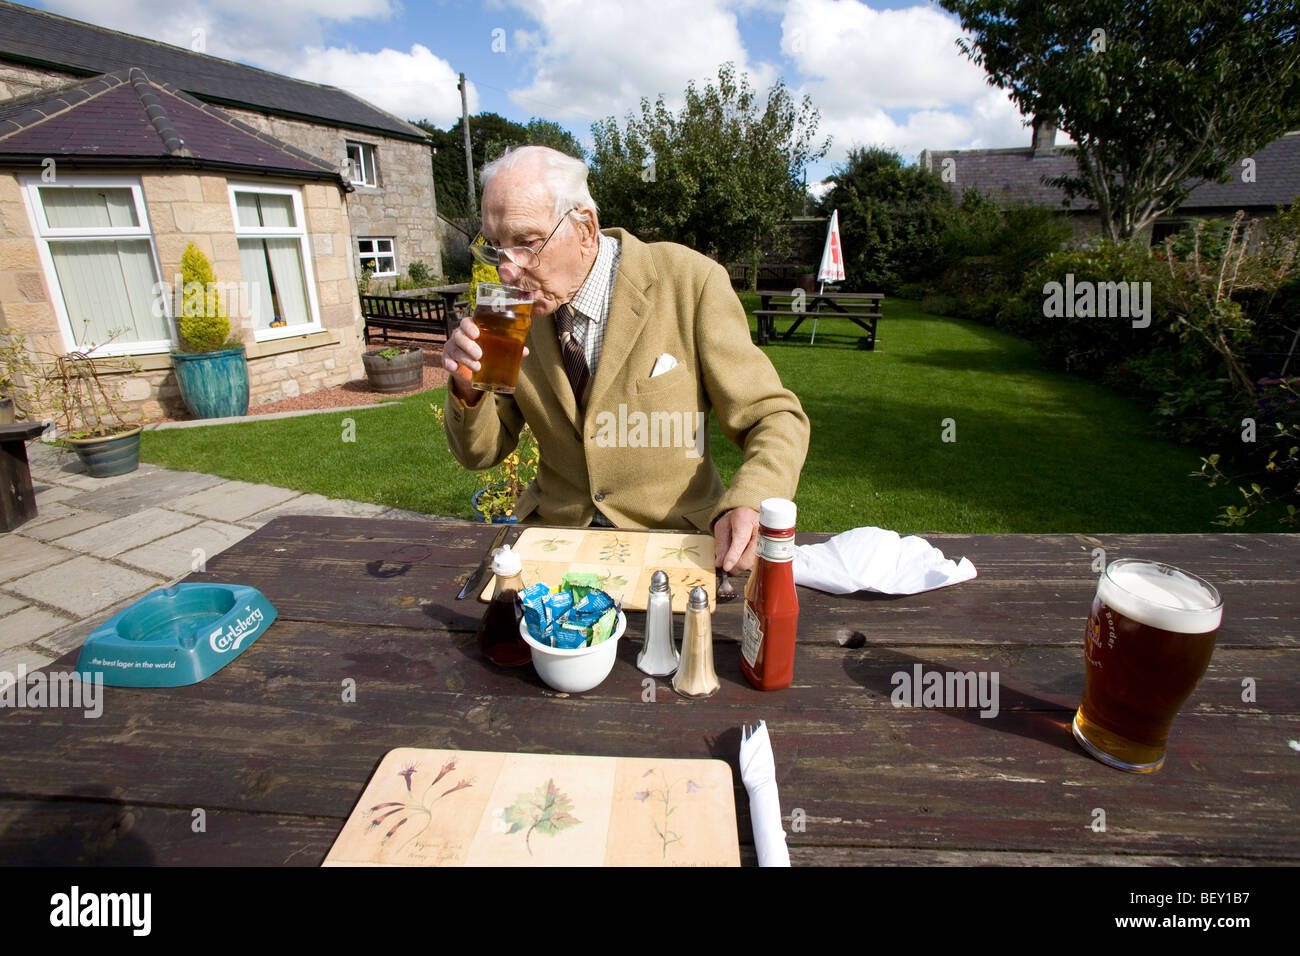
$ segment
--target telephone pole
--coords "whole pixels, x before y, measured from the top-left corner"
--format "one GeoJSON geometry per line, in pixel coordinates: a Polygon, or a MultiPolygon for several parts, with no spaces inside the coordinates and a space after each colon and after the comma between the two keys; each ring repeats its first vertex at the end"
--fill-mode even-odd
{"type": "Polygon", "coordinates": [[[467,93],[464,73],[459,74],[458,89],[461,95],[462,105],[462,118],[464,133],[464,143],[467,177],[467,182],[470,218],[477,219],[477,205],[471,144],[471,138],[469,117],[467,109],[467,93]]]}

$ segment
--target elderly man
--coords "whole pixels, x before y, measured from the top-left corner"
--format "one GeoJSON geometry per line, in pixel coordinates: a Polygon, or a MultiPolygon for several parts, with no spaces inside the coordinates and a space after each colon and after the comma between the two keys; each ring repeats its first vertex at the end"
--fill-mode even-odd
{"type": "Polygon", "coordinates": [[[450,450],[464,466],[490,468],[513,450],[525,422],[531,426],[541,452],[538,477],[517,503],[517,516],[559,525],[669,528],[714,531],[716,565],[728,571],[751,568],[757,542],[757,507],[764,497],[793,498],[809,441],[809,424],[796,396],[783,387],[770,361],[751,341],[745,314],[724,268],[681,244],[644,243],[622,229],[600,229],[584,163],[546,147],[519,147],[483,168],[483,244],[472,247],[477,257],[498,267],[503,283],[532,291],[532,324],[518,382],[513,396],[472,390],[469,379],[482,354],[473,320],[463,319],[444,349],[444,365],[452,374],[444,418],[450,450]],[[707,417],[712,408],[726,437],[743,449],[744,461],[725,490],[709,455],[707,417]]]}

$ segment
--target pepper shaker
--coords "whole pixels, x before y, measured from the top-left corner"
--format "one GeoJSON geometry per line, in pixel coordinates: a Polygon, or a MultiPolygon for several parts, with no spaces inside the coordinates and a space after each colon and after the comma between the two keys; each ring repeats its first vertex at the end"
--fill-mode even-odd
{"type": "Polygon", "coordinates": [[[682,646],[680,665],[673,679],[673,689],[683,696],[695,698],[712,696],[721,686],[714,668],[710,610],[707,592],[702,586],[696,586],[691,591],[686,616],[685,633],[682,646]]]}
{"type": "Polygon", "coordinates": [[[637,666],[644,673],[654,676],[668,676],[678,669],[680,657],[673,640],[671,595],[668,576],[663,570],[656,570],[652,576],[647,603],[645,640],[637,658],[637,666]]]}

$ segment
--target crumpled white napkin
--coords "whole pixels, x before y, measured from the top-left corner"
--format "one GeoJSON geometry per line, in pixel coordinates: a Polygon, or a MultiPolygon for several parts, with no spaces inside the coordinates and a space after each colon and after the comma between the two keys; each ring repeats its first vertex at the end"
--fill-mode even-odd
{"type": "Polygon", "coordinates": [[[751,820],[759,867],[790,867],[790,862],[782,822],[778,791],[775,776],[774,759],[765,721],[760,721],[759,728],[741,741],[739,762],[743,782],[749,795],[751,820]]]}
{"type": "Polygon", "coordinates": [[[965,556],[958,562],[945,558],[942,552],[917,536],[900,537],[897,533],[876,527],[860,527],[843,532],[822,543],[796,547],[793,562],[794,583],[834,594],[846,594],[861,590],[890,594],[911,594],[935,589],[975,578],[978,574],[975,567],[965,556]]]}

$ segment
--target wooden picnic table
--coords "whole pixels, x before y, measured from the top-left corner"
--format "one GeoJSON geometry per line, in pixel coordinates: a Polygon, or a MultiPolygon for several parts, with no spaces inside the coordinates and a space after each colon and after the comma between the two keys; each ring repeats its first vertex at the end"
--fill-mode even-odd
{"type": "Polygon", "coordinates": [[[444,302],[449,323],[457,314],[457,305],[462,301],[469,291],[470,287],[469,283],[455,283],[432,287],[431,291],[441,296],[444,302]]]}
{"type": "Polygon", "coordinates": [[[805,319],[827,317],[847,318],[865,331],[861,346],[866,350],[874,350],[876,339],[876,324],[881,315],[881,303],[884,297],[883,293],[856,293],[831,291],[807,292],[800,290],[759,290],[760,308],[755,311],[758,344],[765,345],[776,335],[775,318],[793,318],[793,323],[782,336],[787,342],[805,319]]]}
{"type": "MultiPolygon", "coordinates": [[[[1300,760],[1295,753],[1300,683],[1300,535],[928,535],[950,557],[968,556],[980,570],[976,581],[910,597],[830,596],[802,588],[794,687],[766,694],[752,689],[739,672],[740,601],[721,605],[712,622],[721,691],[706,701],[681,699],[660,679],[650,702],[635,662],[645,615],[633,612],[612,674],[593,692],[564,698],[545,688],[530,668],[500,670],[481,659],[473,635],[485,605],[453,598],[497,529],[468,523],[293,516],[276,519],[210,561],[191,580],[248,584],[260,589],[280,613],[272,627],[232,663],[200,684],[174,689],[104,688],[102,717],[68,709],[0,708],[0,863],[320,864],[383,755],[395,747],[723,759],[732,766],[743,861],[754,862],[747,801],[737,766],[740,727],[765,718],[770,730],[793,864],[1300,863],[1300,760]],[[1209,671],[1175,724],[1166,766],[1151,776],[1120,773],[1083,754],[1068,727],[1083,690],[1082,633],[1097,576],[1092,569],[1097,547],[1107,557],[1150,557],[1175,562],[1219,585],[1225,600],[1224,620],[1209,671]],[[999,714],[986,720],[976,710],[894,707],[892,675],[922,669],[996,672],[1000,677],[999,714]]],[[[76,664],[72,651],[48,669],[69,670],[76,664]]]]}

